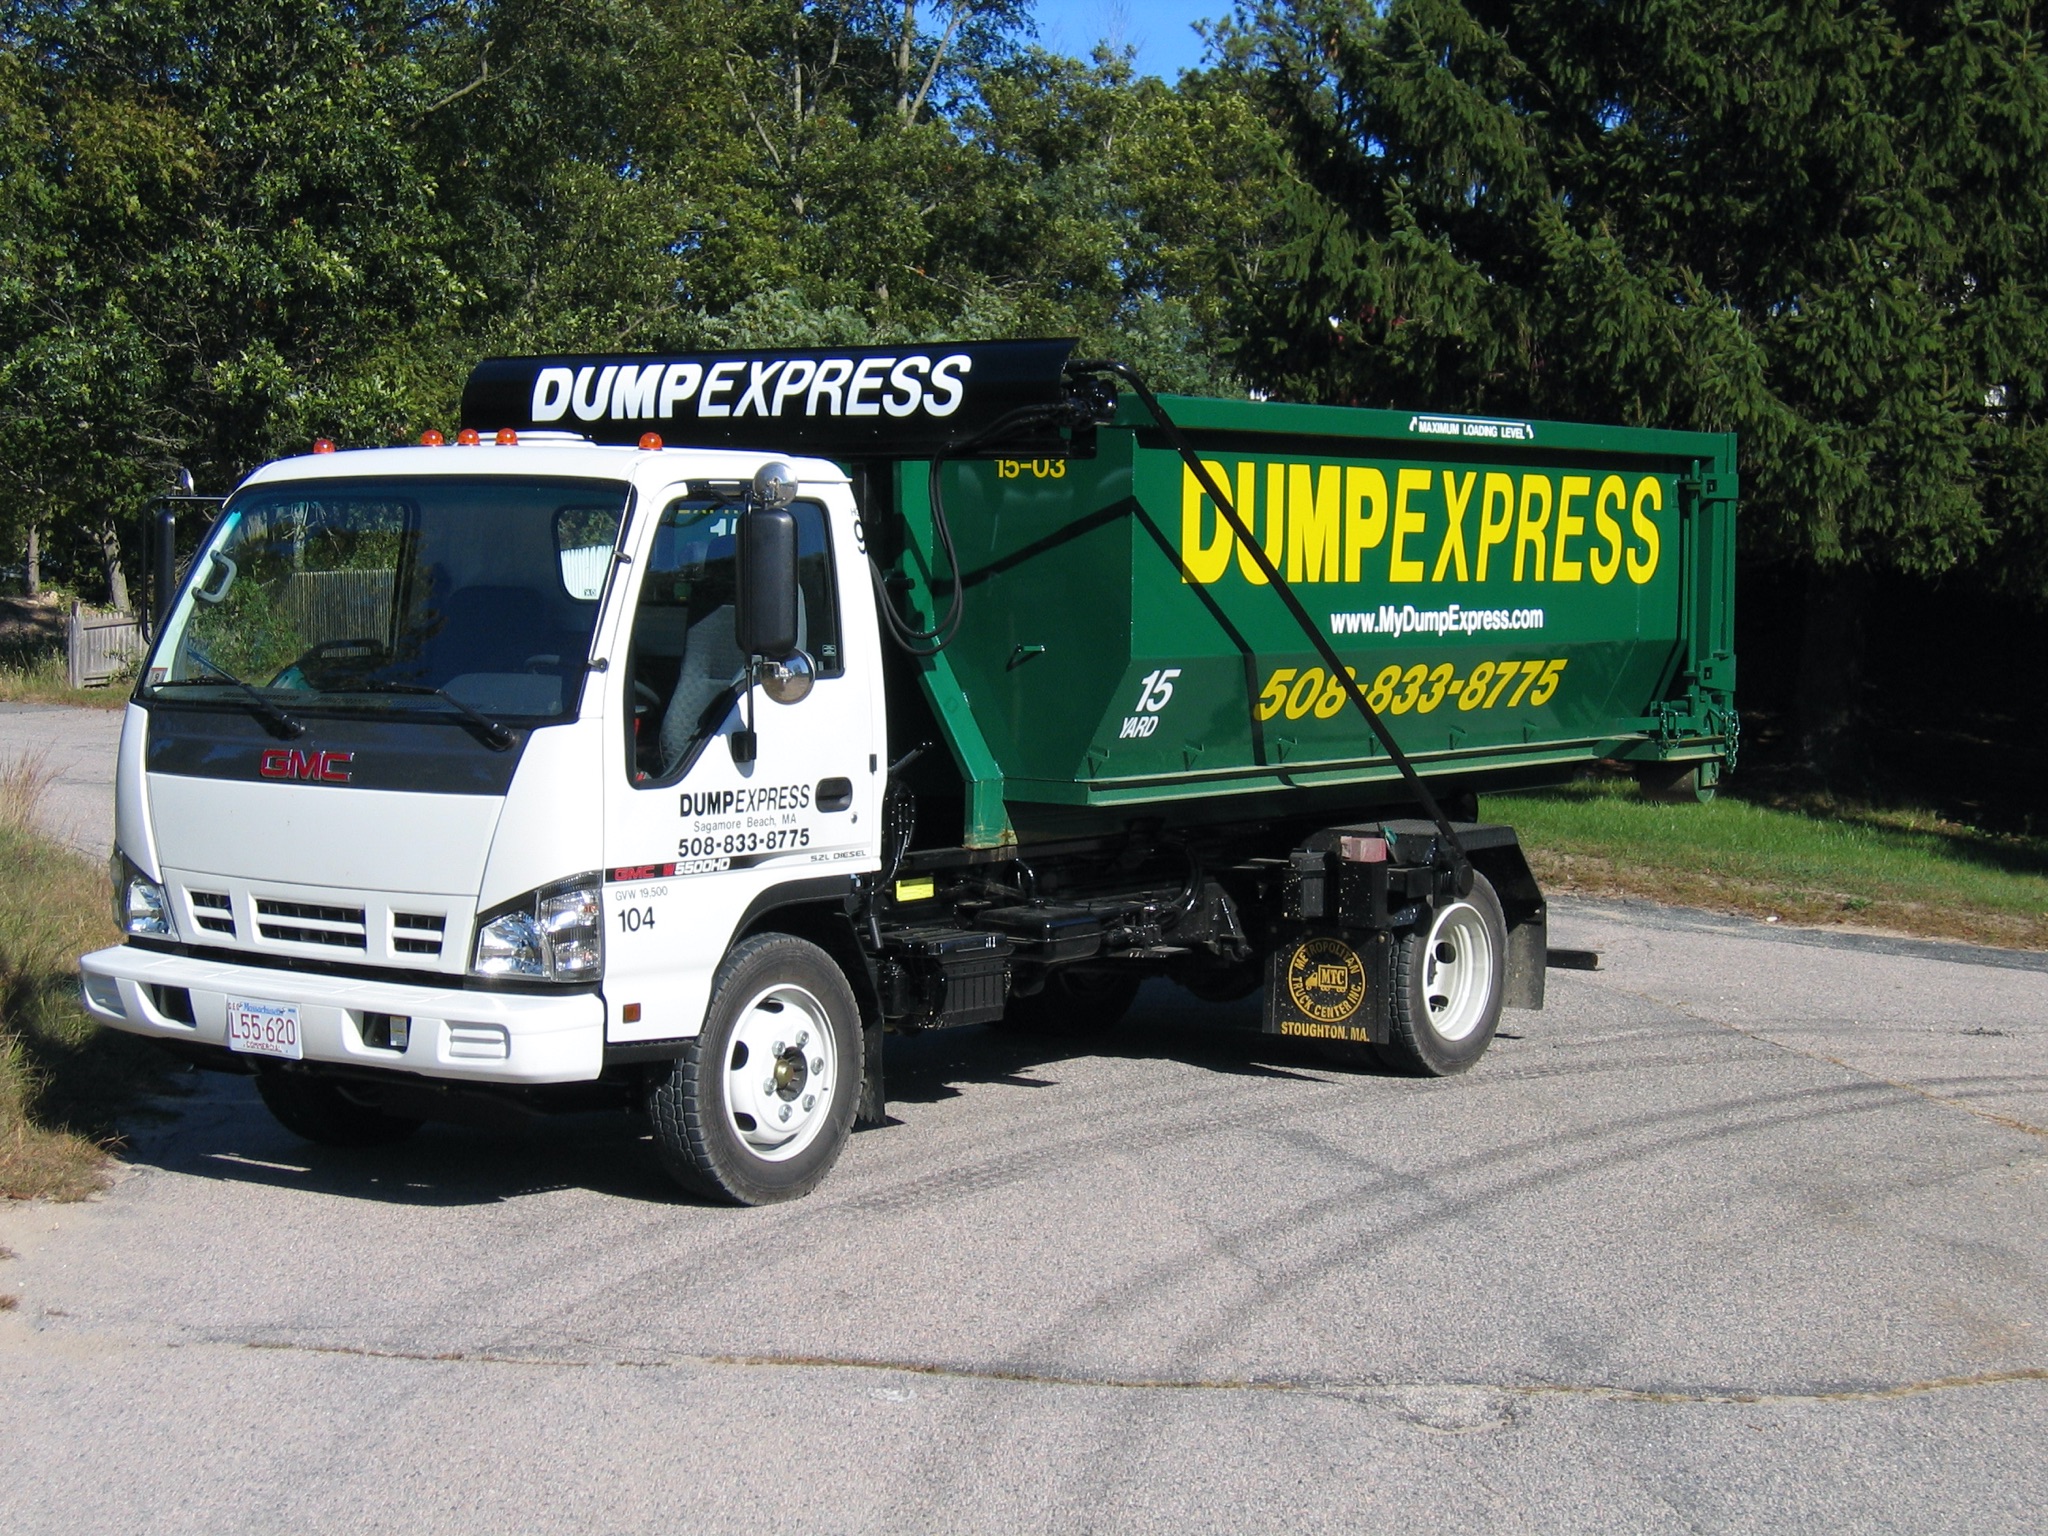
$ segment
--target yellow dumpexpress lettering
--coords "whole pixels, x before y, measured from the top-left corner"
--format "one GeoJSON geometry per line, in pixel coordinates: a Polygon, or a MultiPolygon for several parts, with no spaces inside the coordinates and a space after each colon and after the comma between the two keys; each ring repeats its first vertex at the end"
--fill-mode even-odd
{"type": "MultiPolygon", "coordinates": [[[[1667,498],[1654,474],[1629,482],[1620,474],[1586,475],[1396,467],[1391,496],[1387,472],[1376,466],[1258,460],[1203,461],[1204,470],[1231,496],[1240,519],[1291,585],[1357,584],[1371,580],[1366,555],[1385,547],[1384,580],[1396,584],[1488,584],[1507,563],[1509,582],[1613,582],[1624,569],[1637,586],[1652,581],[1661,561],[1662,537],[1658,520],[1667,498]],[[1440,528],[1430,492],[1443,496],[1440,528]]],[[[1183,467],[1179,551],[1183,582],[1207,586],[1222,579],[1234,564],[1247,583],[1264,586],[1266,578],[1191,468],[1183,467]]]]}

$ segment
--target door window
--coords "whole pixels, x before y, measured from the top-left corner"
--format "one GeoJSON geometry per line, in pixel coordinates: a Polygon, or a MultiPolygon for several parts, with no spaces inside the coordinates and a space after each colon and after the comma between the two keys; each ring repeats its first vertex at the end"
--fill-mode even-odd
{"type": "MultiPolygon", "coordinates": [[[[672,500],[660,514],[635,613],[630,654],[632,702],[628,759],[635,782],[651,786],[674,782],[721,725],[740,695],[748,663],[736,643],[736,542],[742,503],[710,496],[686,495],[672,500]]],[[[827,518],[820,504],[801,500],[791,504],[799,536],[799,647],[811,657],[821,680],[843,673],[827,518]]]]}

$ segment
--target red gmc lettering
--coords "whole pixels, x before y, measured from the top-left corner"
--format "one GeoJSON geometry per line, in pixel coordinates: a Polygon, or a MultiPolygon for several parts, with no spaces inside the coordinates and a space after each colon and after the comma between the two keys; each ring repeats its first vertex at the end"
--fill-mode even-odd
{"type": "Polygon", "coordinates": [[[272,748],[263,750],[259,763],[259,776],[272,779],[345,783],[350,781],[353,752],[323,750],[308,752],[299,749],[272,748]]]}

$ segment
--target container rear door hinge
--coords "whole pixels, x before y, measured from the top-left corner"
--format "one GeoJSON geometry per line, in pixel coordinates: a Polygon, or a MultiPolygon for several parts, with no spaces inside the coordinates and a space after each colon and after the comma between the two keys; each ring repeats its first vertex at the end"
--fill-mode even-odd
{"type": "Polygon", "coordinates": [[[1703,503],[1736,501],[1738,494],[1738,476],[1733,473],[1713,473],[1681,478],[1677,483],[1682,503],[1689,499],[1703,503]]]}

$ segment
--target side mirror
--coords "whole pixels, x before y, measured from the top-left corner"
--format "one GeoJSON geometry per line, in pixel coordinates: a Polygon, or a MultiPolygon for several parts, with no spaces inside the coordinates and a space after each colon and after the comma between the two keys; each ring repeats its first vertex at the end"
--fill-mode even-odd
{"type": "Polygon", "coordinates": [[[771,464],[756,476],[757,496],[741,517],[738,530],[736,639],[743,654],[785,662],[798,649],[798,532],[795,516],[786,508],[796,485],[786,466],[771,464]],[[761,483],[775,469],[787,476],[775,489],[787,488],[787,493],[773,505],[760,493],[761,483]]]}

